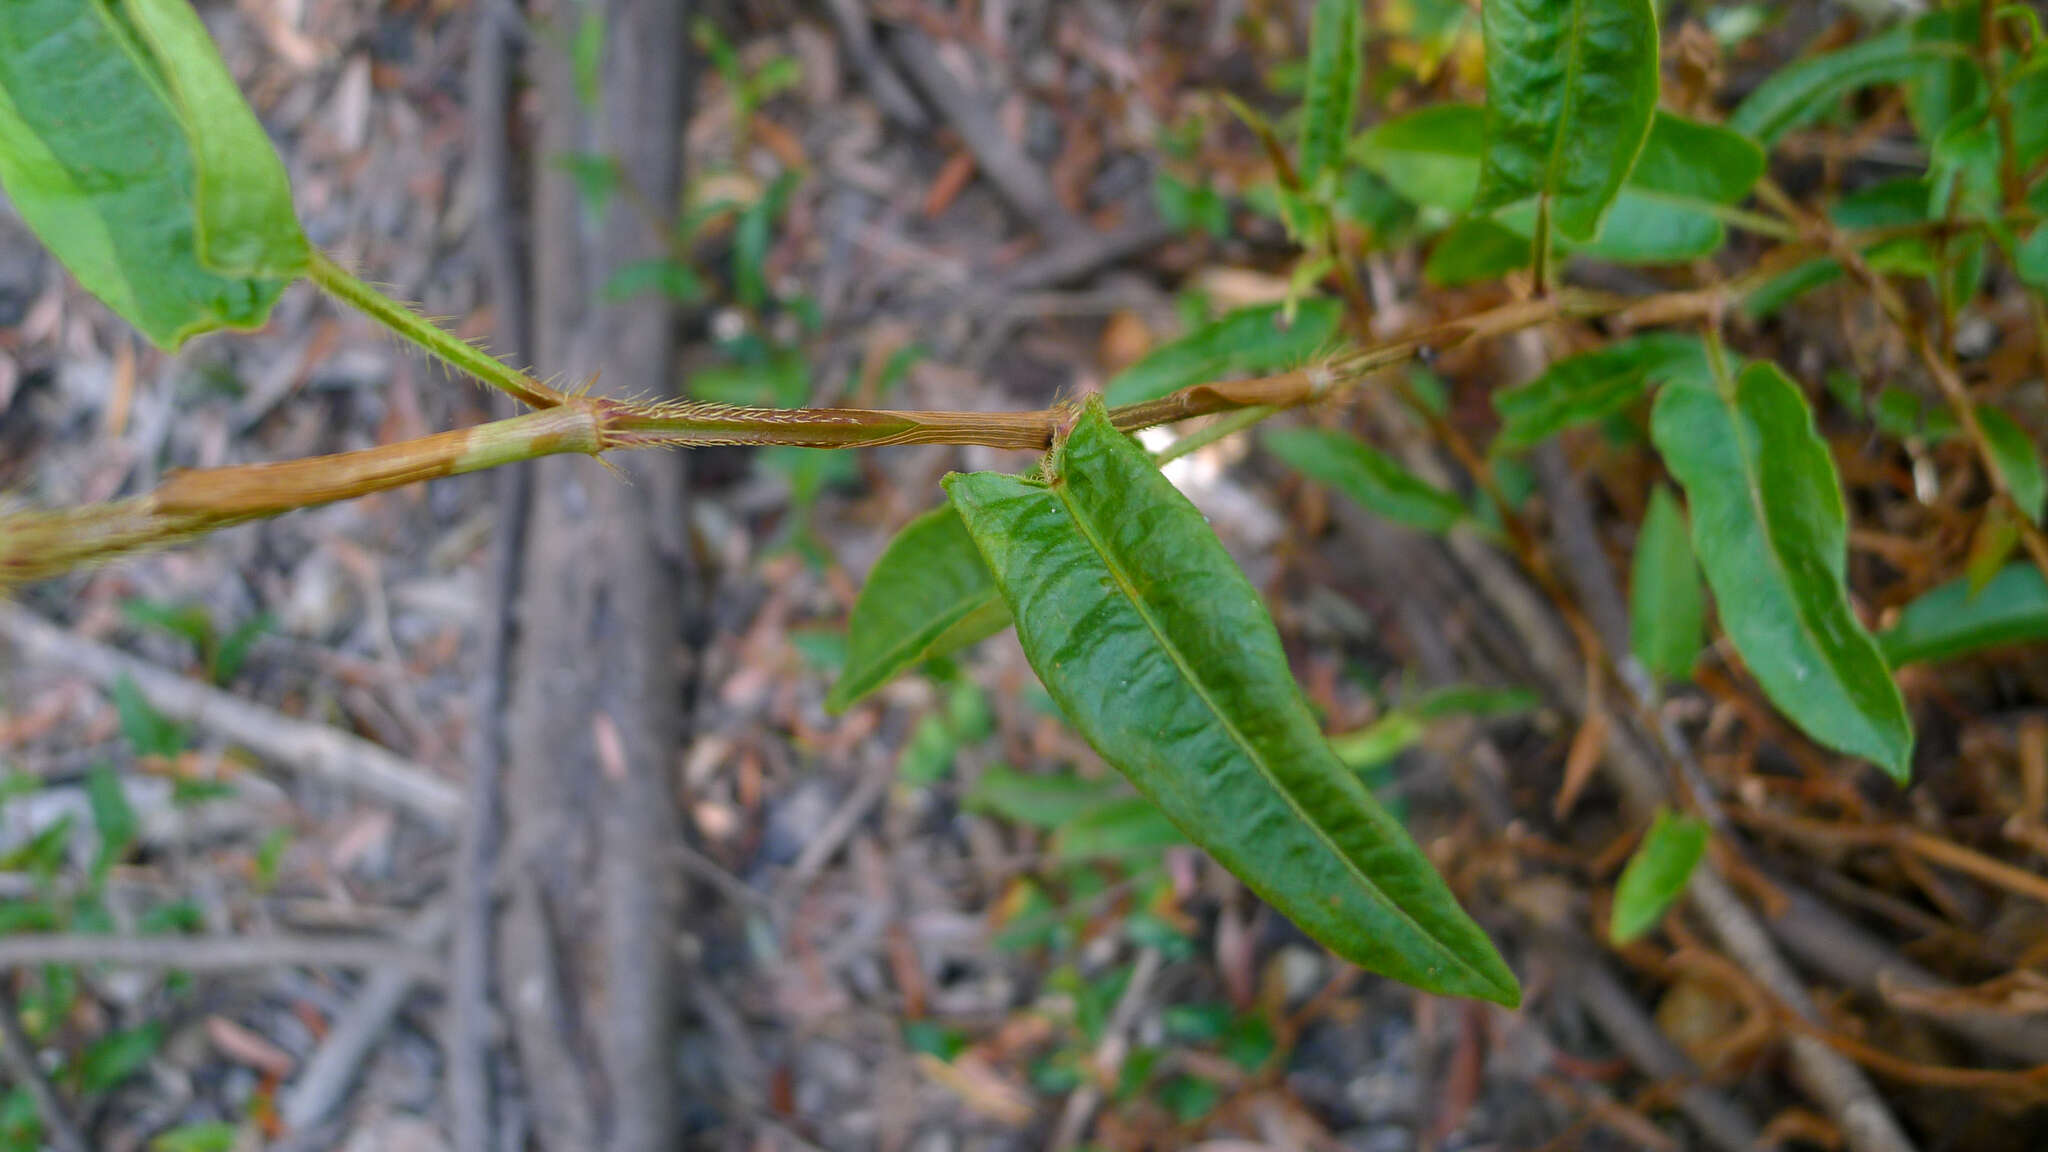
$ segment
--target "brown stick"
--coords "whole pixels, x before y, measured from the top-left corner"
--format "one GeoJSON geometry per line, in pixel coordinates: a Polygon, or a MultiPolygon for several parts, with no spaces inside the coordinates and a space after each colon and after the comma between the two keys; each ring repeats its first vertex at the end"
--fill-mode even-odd
{"type": "Polygon", "coordinates": [[[152,707],[173,719],[211,729],[270,762],[390,802],[439,826],[453,821],[461,806],[460,793],[452,784],[372,743],[322,725],[287,717],[201,683],[179,677],[119,651],[70,634],[22,608],[0,600],[0,637],[26,661],[71,670],[104,685],[129,677],[152,707]]]}
{"type": "Polygon", "coordinates": [[[106,965],[129,968],[199,972],[225,972],[284,966],[315,968],[332,967],[359,969],[391,968],[408,972],[418,981],[438,985],[441,973],[437,960],[429,954],[392,942],[354,937],[279,935],[186,937],[154,936],[147,937],[63,934],[28,934],[0,937],[0,970],[49,965],[106,965]]]}

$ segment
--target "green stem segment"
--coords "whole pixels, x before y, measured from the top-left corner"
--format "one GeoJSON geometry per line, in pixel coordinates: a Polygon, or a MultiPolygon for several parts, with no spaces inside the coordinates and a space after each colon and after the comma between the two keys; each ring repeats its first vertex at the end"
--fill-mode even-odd
{"type": "Polygon", "coordinates": [[[394,333],[465,374],[471,375],[536,409],[558,407],[567,399],[564,395],[463,340],[351,274],[317,248],[312,251],[309,277],[332,295],[379,322],[394,333]]]}

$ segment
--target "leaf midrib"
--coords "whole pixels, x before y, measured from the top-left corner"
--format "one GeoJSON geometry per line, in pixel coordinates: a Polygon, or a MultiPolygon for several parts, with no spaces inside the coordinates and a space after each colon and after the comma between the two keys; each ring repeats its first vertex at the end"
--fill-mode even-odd
{"type": "Polygon", "coordinates": [[[1564,82],[1561,86],[1559,117],[1553,135],[1549,154],[1545,162],[1543,187],[1538,192],[1539,197],[1553,198],[1559,160],[1562,150],[1562,143],[1569,131],[1578,104],[1574,98],[1575,84],[1581,71],[1582,32],[1586,9],[1586,0],[1573,0],[1571,25],[1568,35],[1568,50],[1564,82]]]}
{"type": "Polygon", "coordinates": [[[1492,988],[1497,984],[1415,919],[1399,902],[1393,899],[1344,852],[1275,777],[1253,747],[1212,698],[1206,686],[1144,605],[1131,578],[1084,518],[1066,491],[1068,481],[1064,479],[1049,486],[1089,547],[1097,554],[1132,608],[1204,706],[1255,767],[1271,789],[1358,882],[1450,962],[1462,970],[1481,987],[1492,988]]]}

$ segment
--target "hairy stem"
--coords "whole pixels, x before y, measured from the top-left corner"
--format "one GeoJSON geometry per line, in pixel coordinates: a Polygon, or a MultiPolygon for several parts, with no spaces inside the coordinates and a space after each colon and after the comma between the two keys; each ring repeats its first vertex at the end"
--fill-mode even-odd
{"type": "MultiPolygon", "coordinates": [[[[1078,403],[1022,413],[886,411],[857,409],[775,409],[689,402],[634,403],[599,397],[565,396],[546,390],[547,407],[512,418],[361,451],[291,461],[172,473],[153,493],[88,507],[0,515],[0,587],[41,579],[134,552],[174,544],[225,526],[438,478],[561,453],[598,455],[615,448],[774,445],[838,448],[914,444],[969,444],[1023,450],[1047,450],[1073,426],[1078,403]]],[[[1314,403],[1421,354],[1571,316],[1620,315],[1644,301],[1589,293],[1561,293],[1543,300],[1512,303],[1277,375],[1196,385],[1157,399],[1111,409],[1111,423],[1127,432],[1202,416],[1237,413],[1245,426],[1278,410],[1314,403]]],[[[1708,293],[1692,293],[1659,311],[1665,320],[1712,311],[1725,303],[1708,293]]],[[[441,337],[477,357],[488,358],[442,332],[441,337]]],[[[407,311],[388,309],[438,334],[407,311]]],[[[365,286],[363,299],[390,304],[365,286]]]]}
{"type": "Polygon", "coordinates": [[[142,496],[85,507],[0,516],[0,587],[49,577],[125,554],[180,542],[229,525],[515,461],[564,452],[598,453],[605,447],[593,405],[574,403],[479,426],[361,451],[283,462],[171,473],[155,491],[142,496]]]}
{"type": "Polygon", "coordinates": [[[309,273],[314,282],[337,298],[374,319],[394,333],[462,373],[471,375],[536,409],[554,408],[565,402],[566,396],[454,335],[350,273],[318,249],[313,250],[309,273]]]}

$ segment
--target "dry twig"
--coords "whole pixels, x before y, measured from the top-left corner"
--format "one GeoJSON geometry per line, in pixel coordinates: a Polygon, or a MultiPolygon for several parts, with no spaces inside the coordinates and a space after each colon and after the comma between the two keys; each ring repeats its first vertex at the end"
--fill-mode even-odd
{"type": "Polygon", "coordinates": [[[354,968],[388,968],[406,972],[416,981],[439,985],[442,971],[436,957],[400,943],[356,937],[269,934],[245,936],[126,936],[69,934],[25,934],[0,937],[0,970],[46,965],[107,965],[123,968],[201,972],[243,971],[278,966],[354,968]]]}
{"type": "MultiPolygon", "coordinates": [[[[281,1117],[289,1129],[299,1132],[321,1123],[341,1103],[351,1082],[415,985],[415,974],[403,968],[377,968],[306,1062],[298,1078],[282,1102],[281,1117]]],[[[436,952],[449,927],[448,909],[437,904],[416,915],[400,934],[406,948],[424,953],[436,952]]]]}
{"type": "Polygon", "coordinates": [[[198,682],[179,677],[112,648],[70,634],[22,608],[0,600],[0,637],[13,646],[22,659],[76,672],[104,686],[129,677],[152,707],[174,720],[208,729],[274,763],[391,802],[441,827],[453,821],[463,807],[459,789],[429,771],[371,743],[324,726],[287,717],[198,682]]]}

